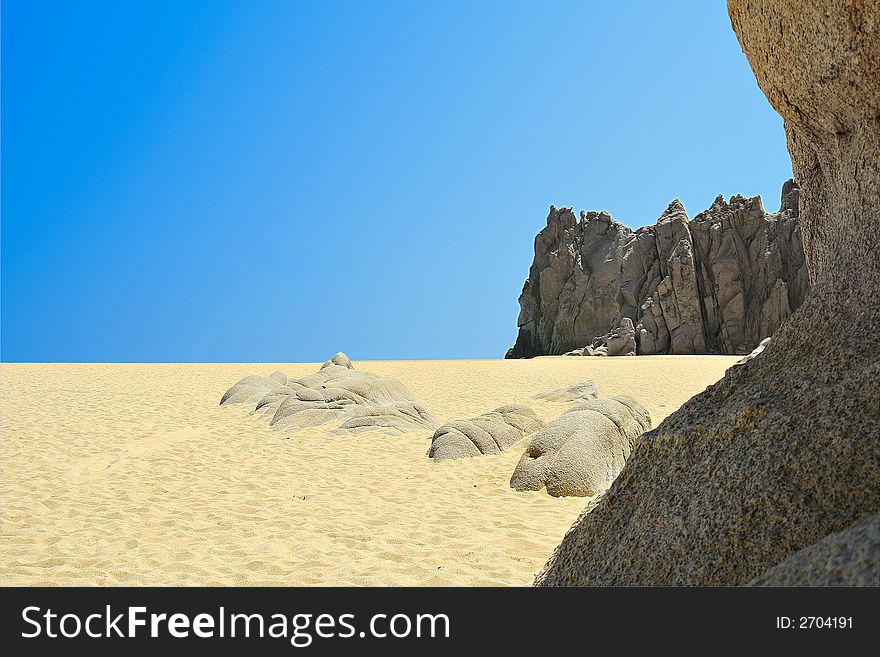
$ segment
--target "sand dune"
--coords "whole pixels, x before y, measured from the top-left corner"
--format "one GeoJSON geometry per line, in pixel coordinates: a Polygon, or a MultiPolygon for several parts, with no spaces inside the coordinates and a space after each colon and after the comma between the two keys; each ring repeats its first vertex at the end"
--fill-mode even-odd
{"type": "MultiPolygon", "coordinates": [[[[516,493],[507,484],[522,451],[519,445],[495,455],[435,463],[425,455],[432,431],[393,436],[380,431],[334,437],[320,427],[289,434],[270,431],[263,418],[217,404],[223,392],[245,375],[281,370],[291,377],[313,373],[319,363],[301,364],[0,364],[0,434],[2,438],[0,583],[7,585],[311,585],[528,585],[588,501],[583,498],[554,498],[543,492],[516,493]]],[[[397,378],[441,421],[474,416],[510,402],[526,404],[547,422],[569,406],[531,399],[537,393],[592,378],[602,395],[631,394],[647,408],[656,424],[694,394],[721,377],[737,357],[697,356],[649,356],[617,359],[552,357],[523,361],[356,361],[357,368],[397,378]]]]}

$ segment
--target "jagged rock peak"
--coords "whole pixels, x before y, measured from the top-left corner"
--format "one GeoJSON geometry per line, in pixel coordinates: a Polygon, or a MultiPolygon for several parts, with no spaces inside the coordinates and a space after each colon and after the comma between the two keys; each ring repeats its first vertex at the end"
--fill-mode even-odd
{"type": "Polygon", "coordinates": [[[570,227],[577,223],[577,220],[573,211],[573,208],[569,207],[556,208],[555,206],[551,205],[547,218],[547,225],[558,224],[570,227]]]}
{"type": "Polygon", "coordinates": [[[634,230],[614,220],[608,212],[582,211],[577,222],[571,208],[551,208],[546,227],[536,236],[534,259],[520,298],[519,336],[507,356],[517,358],[582,350],[621,327],[622,319],[630,319],[635,327],[638,354],[709,353],[747,354],[774,331],[804,299],[809,287],[798,220],[798,187],[792,179],[783,185],[781,212],[766,214],[760,197],[733,196],[727,201],[720,194],[709,208],[690,220],[681,201],[674,199],[653,225],[634,230]]]}
{"type": "Polygon", "coordinates": [[[790,212],[797,216],[799,213],[799,188],[794,179],[789,179],[783,186],[781,194],[780,208],[779,213],[790,212]]]}
{"type": "Polygon", "coordinates": [[[680,215],[687,219],[687,212],[680,200],[677,198],[670,202],[669,204],[662,214],[658,221],[662,221],[666,219],[670,219],[674,216],[678,216],[680,215]]]}

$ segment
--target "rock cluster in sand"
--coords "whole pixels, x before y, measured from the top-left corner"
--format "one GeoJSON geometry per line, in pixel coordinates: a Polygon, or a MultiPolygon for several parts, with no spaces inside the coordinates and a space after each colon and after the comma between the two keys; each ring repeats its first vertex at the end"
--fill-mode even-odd
{"type": "Polygon", "coordinates": [[[395,379],[355,370],[350,360],[340,352],[327,361],[318,372],[299,379],[289,380],[283,373],[277,372],[269,377],[249,376],[238,382],[223,395],[220,405],[242,404],[257,414],[270,417],[269,424],[272,429],[290,432],[317,425],[337,424],[336,433],[382,428],[394,433],[437,427],[437,422],[428,410],[414,399],[404,385],[395,379]]]}
{"type": "Polygon", "coordinates": [[[536,581],[543,585],[731,585],[787,581],[853,584],[876,580],[877,559],[857,557],[872,543],[880,504],[880,336],[880,304],[873,302],[880,287],[880,66],[880,4],[874,2],[774,0],[728,0],[730,19],[760,86],[775,109],[782,115],[796,179],[800,182],[800,225],[812,289],[801,307],[777,330],[767,351],[736,368],[636,441],[628,462],[607,494],[570,530],[536,581]],[[844,554],[851,564],[829,577],[820,564],[836,561],[844,554]]]}
{"type": "Polygon", "coordinates": [[[637,352],[636,333],[631,319],[625,317],[620,320],[620,325],[608,334],[594,338],[591,344],[579,349],[566,352],[566,356],[635,356],[637,352]]]}
{"type": "Polygon", "coordinates": [[[437,462],[442,460],[464,458],[489,454],[494,454],[507,449],[527,436],[542,428],[544,424],[530,407],[522,405],[512,404],[500,407],[492,411],[467,420],[455,420],[447,423],[438,428],[432,437],[428,455],[437,462]]]}
{"type": "Polygon", "coordinates": [[[717,197],[711,207],[690,221],[680,201],[673,201],[655,224],[633,231],[604,212],[581,212],[579,220],[571,209],[551,207],[546,226],[535,238],[535,256],[519,301],[518,338],[506,356],[516,358],[550,354],[591,355],[749,353],[760,340],[772,334],[803,301],[809,288],[798,218],[798,189],[793,180],[784,185],[779,212],[767,215],[759,197],[717,197]]]}
{"type": "Polygon", "coordinates": [[[607,398],[594,398],[582,402],[551,422],[532,437],[510,480],[510,486],[518,491],[546,489],[551,496],[594,496],[607,489],[621,470],[630,454],[632,441],[652,426],[650,416],[641,404],[626,395],[607,398]]]}

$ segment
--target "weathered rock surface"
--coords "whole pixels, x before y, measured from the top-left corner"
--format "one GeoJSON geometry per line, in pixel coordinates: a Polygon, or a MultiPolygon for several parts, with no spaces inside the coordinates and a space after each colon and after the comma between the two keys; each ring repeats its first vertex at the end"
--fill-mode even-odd
{"type": "Polygon", "coordinates": [[[769,337],[761,341],[757,347],[750,353],[737,361],[732,367],[740,366],[751,360],[761,354],[770,344],[773,338],[769,337]]]}
{"type": "Polygon", "coordinates": [[[427,455],[437,462],[442,460],[464,458],[489,454],[494,454],[507,449],[527,436],[542,428],[544,424],[528,406],[512,404],[500,407],[492,411],[467,420],[456,420],[443,425],[432,435],[432,442],[427,455]]]}
{"type": "Polygon", "coordinates": [[[608,334],[594,338],[591,344],[579,349],[567,352],[563,355],[572,356],[636,356],[636,334],[631,320],[626,317],[621,320],[619,327],[614,329],[608,334]]]}
{"type": "Polygon", "coordinates": [[[584,347],[608,347],[607,354],[683,354],[706,353],[747,354],[764,338],[770,336],[804,299],[809,286],[798,220],[798,188],[792,180],[784,184],[780,209],[772,215],[764,212],[760,197],[733,196],[729,202],[719,195],[710,208],[690,221],[680,201],[673,201],[655,224],[633,231],[604,212],[581,212],[579,220],[570,208],[551,208],[546,227],[536,236],[534,260],[520,298],[519,335],[506,356],[516,358],[580,351],[580,355],[592,355],[584,347]]]}
{"type": "Polygon", "coordinates": [[[609,356],[607,346],[602,346],[594,347],[590,345],[585,346],[585,347],[567,352],[563,355],[570,356],[609,356]]]}
{"type": "Polygon", "coordinates": [[[538,393],[532,397],[535,399],[552,402],[570,402],[588,400],[597,397],[598,392],[595,383],[589,379],[576,384],[551,390],[543,393],[538,393]]]}
{"type": "Polygon", "coordinates": [[[597,398],[588,400],[567,411],[533,436],[514,471],[509,485],[518,491],[546,489],[551,496],[594,496],[607,489],[623,467],[630,454],[632,441],[652,426],[649,414],[637,401],[627,396],[597,398]]]}
{"type": "Polygon", "coordinates": [[[818,542],[793,554],[782,562],[771,568],[750,582],[748,586],[880,586],[880,514],[875,514],[855,523],[845,530],[830,535],[818,542]]]}
{"type": "Polygon", "coordinates": [[[812,288],[805,302],[774,335],[772,344],[763,354],[736,368],[635,442],[630,459],[610,489],[571,529],[535,582],[544,585],[737,585],[747,583],[790,556],[880,510],[880,331],[880,304],[873,302],[880,287],[880,68],[880,3],[834,0],[806,3],[795,0],[728,0],[731,21],[764,93],[783,118],[795,175],[800,183],[800,224],[812,288]]]}
{"type": "Polygon", "coordinates": [[[349,369],[353,369],[353,365],[347,355],[342,352],[338,352],[325,362],[322,367],[327,367],[331,365],[336,365],[348,368],[349,369]]]}
{"type": "Polygon", "coordinates": [[[315,373],[302,378],[288,381],[283,373],[277,372],[270,377],[248,376],[237,383],[223,395],[220,404],[243,404],[256,414],[270,417],[269,424],[272,429],[291,432],[318,425],[337,424],[334,434],[383,428],[392,434],[437,427],[437,421],[426,408],[414,400],[404,385],[395,379],[355,370],[348,358],[340,352],[330,359],[315,373]]]}
{"type": "Polygon", "coordinates": [[[257,375],[247,376],[231,387],[221,398],[220,405],[233,404],[242,404],[253,408],[267,395],[283,387],[286,383],[286,375],[282,383],[277,372],[268,377],[257,375]]]}
{"type": "Polygon", "coordinates": [[[607,356],[613,356],[636,355],[636,333],[631,318],[625,317],[621,319],[619,327],[611,331],[607,336],[603,336],[602,342],[607,346],[607,356]]]}

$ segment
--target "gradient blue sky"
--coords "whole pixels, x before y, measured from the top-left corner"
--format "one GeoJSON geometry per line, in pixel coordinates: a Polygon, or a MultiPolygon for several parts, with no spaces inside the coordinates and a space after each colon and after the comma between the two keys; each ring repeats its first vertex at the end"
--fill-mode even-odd
{"type": "Polygon", "coordinates": [[[549,204],[606,210],[633,228],[654,221],[674,196],[694,215],[720,193],[762,194],[768,209],[778,208],[780,186],[792,174],[781,122],[760,92],[730,28],[724,2],[485,2],[343,2],[245,1],[53,2],[3,0],[2,15],[2,302],[0,357],[6,361],[317,361],[341,349],[355,359],[500,358],[515,339],[518,295],[531,261],[534,235],[544,224],[549,204]]]}

